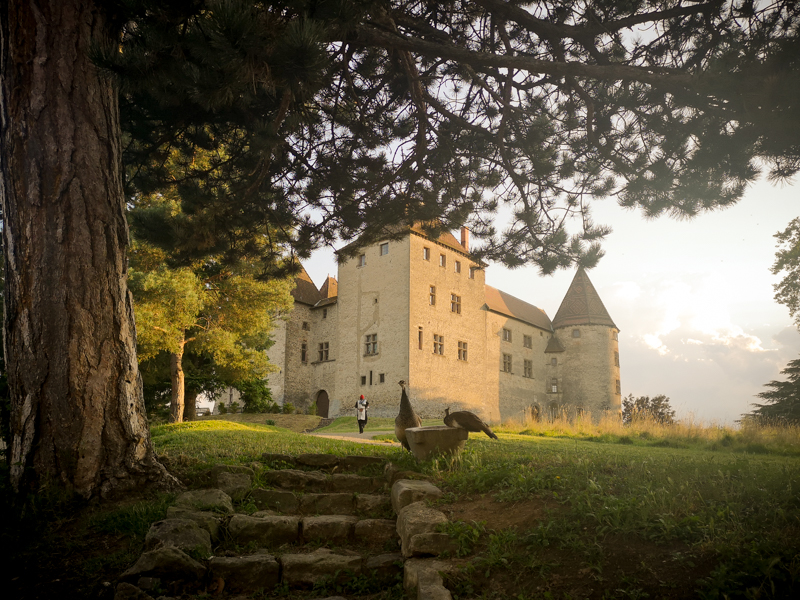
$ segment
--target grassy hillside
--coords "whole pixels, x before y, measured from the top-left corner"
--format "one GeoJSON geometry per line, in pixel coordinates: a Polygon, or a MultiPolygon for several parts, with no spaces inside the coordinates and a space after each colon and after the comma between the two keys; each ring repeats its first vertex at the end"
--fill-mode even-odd
{"type": "MultiPolygon", "coordinates": [[[[473,433],[462,456],[417,464],[405,451],[392,447],[318,438],[261,423],[215,419],[153,428],[153,443],[161,459],[191,487],[202,485],[213,463],[252,463],[264,452],[295,454],[309,452],[376,455],[423,472],[446,492],[438,507],[451,518],[446,530],[458,543],[458,553],[471,567],[447,581],[456,598],[755,598],[800,598],[800,430],[788,428],[747,428],[735,430],[686,424],[664,428],[648,422],[624,428],[614,423],[538,423],[497,427],[498,441],[473,433]]],[[[86,597],[102,597],[102,581],[112,580],[139,551],[149,522],[162,517],[173,497],[163,496],[140,501],[80,509],[39,496],[5,531],[2,542],[19,550],[8,566],[16,575],[12,596],[27,585],[45,592],[37,597],[55,597],[61,589],[52,581],[66,581],[86,597]]],[[[352,424],[344,420],[333,423],[333,430],[352,430],[352,424]]]]}

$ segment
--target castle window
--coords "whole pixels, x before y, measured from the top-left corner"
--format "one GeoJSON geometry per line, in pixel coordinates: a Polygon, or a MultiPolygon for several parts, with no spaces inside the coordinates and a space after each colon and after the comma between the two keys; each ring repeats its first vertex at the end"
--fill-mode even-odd
{"type": "Polygon", "coordinates": [[[614,340],[618,340],[618,332],[616,331],[612,331],[612,337],[614,340]]]}
{"type": "Polygon", "coordinates": [[[619,357],[619,352],[615,351],[614,354],[614,363],[616,367],[619,367],[620,366],[619,357]]]}
{"type": "Polygon", "coordinates": [[[322,318],[325,319],[327,318],[327,310],[326,308],[322,310],[322,318]]]}
{"type": "Polygon", "coordinates": [[[366,385],[366,380],[367,380],[366,376],[361,376],[361,384],[362,386],[366,385]]]}
{"type": "Polygon", "coordinates": [[[503,372],[510,373],[512,372],[512,356],[509,354],[502,354],[503,362],[502,368],[503,372]]]}
{"type": "Polygon", "coordinates": [[[557,378],[552,378],[551,381],[551,392],[554,393],[558,393],[558,382],[557,378]]]}
{"type": "Polygon", "coordinates": [[[430,248],[424,246],[423,251],[423,259],[427,261],[430,261],[430,254],[431,256],[430,248]]]}
{"type": "Polygon", "coordinates": [[[369,384],[370,386],[373,385],[373,371],[370,371],[369,374],[369,384]]]}
{"type": "Polygon", "coordinates": [[[436,334],[433,334],[433,354],[444,355],[444,336],[436,334]]]}
{"type": "Polygon", "coordinates": [[[456,260],[455,262],[454,260],[454,272],[457,273],[461,273],[461,265],[460,261],[456,260]]]}
{"type": "Polygon", "coordinates": [[[458,344],[458,360],[467,361],[467,351],[468,347],[467,342],[459,341],[458,344]]]}
{"type": "Polygon", "coordinates": [[[385,383],[385,375],[384,373],[380,373],[379,376],[379,382],[381,383],[385,383]]]}
{"type": "Polygon", "coordinates": [[[458,314],[461,314],[461,297],[455,294],[451,294],[451,312],[458,314]]]}
{"type": "Polygon", "coordinates": [[[302,330],[306,330],[306,331],[310,330],[310,326],[308,322],[303,322],[302,325],[302,330]]]}
{"type": "Polygon", "coordinates": [[[329,360],[329,342],[319,343],[319,361],[325,361],[329,360]]]}
{"type": "Polygon", "coordinates": [[[358,256],[358,261],[357,266],[360,267],[364,267],[366,264],[366,258],[365,254],[362,254],[358,256]]]}
{"type": "Polygon", "coordinates": [[[558,362],[556,357],[552,357],[551,360],[551,365],[553,366],[557,366],[558,362]]]}
{"type": "Polygon", "coordinates": [[[573,329],[572,332],[572,337],[575,338],[579,338],[581,337],[581,333],[579,329],[573,329]]]}
{"type": "Polygon", "coordinates": [[[369,334],[365,336],[365,355],[378,355],[377,334],[369,334]]]}
{"type": "Polygon", "coordinates": [[[512,334],[511,330],[503,328],[502,333],[502,340],[506,342],[511,342],[512,340],[512,334]]]}
{"type": "Polygon", "coordinates": [[[475,279],[475,273],[477,269],[477,267],[470,267],[469,270],[469,278],[471,279],[475,279]]]}
{"type": "Polygon", "coordinates": [[[429,295],[429,302],[431,306],[435,305],[436,301],[436,287],[434,286],[430,286],[429,295]]]}
{"type": "Polygon", "coordinates": [[[418,347],[421,351],[423,348],[423,328],[419,326],[418,331],[418,347]]]}
{"type": "Polygon", "coordinates": [[[523,335],[523,346],[526,348],[532,348],[532,337],[527,335],[523,335]]]}
{"type": "Polygon", "coordinates": [[[532,360],[524,360],[524,372],[523,376],[527,378],[533,378],[532,360]]]}
{"type": "Polygon", "coordinates": [[[384,243],[380,244],[380,254],[381,256],[386,255],[389,253],[389,244],[387,243],[384,243]]]}
{"type": "Polygon", "coordinates": [[[301,347],[301,362],[306,364],[308,359],[307,354],[307,350],[308,350],[306,342],[302,342],[301,347]]]}
{"type": "Polygon", "coordinates": [[[616,394],[621,395],[621,387],[620,380],[616,380],[616,394]]]}
{"type": "Polygon", "coordinates": [[[440,254],[439,261],[439,266],[442,267],[446,267],[446,255],[444,254],[440,254]]]}

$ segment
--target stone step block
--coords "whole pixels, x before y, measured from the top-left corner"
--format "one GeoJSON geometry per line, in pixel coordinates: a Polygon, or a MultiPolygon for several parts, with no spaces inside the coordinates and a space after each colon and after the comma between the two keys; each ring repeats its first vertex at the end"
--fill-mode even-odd
{"type": "Polygon", "coordinates": [[[237,557],[213,557],[209,563],[209,570],[212,580],[219,578],[223,580],[225,592],[255,592],[262,589],[269,589],[280,583],[280,566],[274,556],[264,553],[258,553],[252,555],[237,557]]]}
{"type": "Polygon", "coordinates": [[[435,559],[407,559],[404,564],[404,587],[407,597],[419,600],[451,600],[453,595],[444,587],[442,574],[450,573],[457,568],[452,562],[435,559]]]}
{"type": "Polygon", "coordinates": [[[353,575],[360,575],[362,571],[362,557],[355,552],[334,553],[328,549],[321,548],[309,554],[284,554],[280,560],[282,567],[282,582],[292,587],[307,587],[326,580],[330,580],[334,578],[338,581],[345,581],[353,575]]]}
{"type": "Polygon", "coordinates": [[[330,469],[339,465],[340,457],[328,454],[303,454],[297,456],[295,460],[296,464],[319,469],[330,469]]]}
{"type": "Polygon", "coordinates": [[[165,581],[188,580],[198,580],[204,577],[206,572],[206,567],[175,546],[159,548],[143,553],[132,567],[128,569],[122,574],[121,579],[128,582],[138,581],[142,577],[152,577],[159,578],[165,581]]]}
{"type": "Polygon", "coordinates": [[[341,492],[362,493],[366,494],[383,491],[386,487],[384,482],[381,478],[364,477],[353,474],[335,474],[331,476],[328,487],[329,492],[341,492]]]}
{"type": "Polygon", "coordinates": [[[274,510],[280,512],[289,514],[298,512],[300,505],[298,498],[295,494],[289,491],[281,490],[266,490],[261,488],[257,488],[251,492],[251,497],[257,507],[261,510],[274,510]]]}
{"type": "Polygon", "coordinates": [[[387,584],[394,582],[398,576],[403,573],[403,556],[399,553],[388,553],[368,557],[364,564],[364,574],[375,577],[380,581],[387,584]]]}
{"type": "Polygon", "coordinates": [[[300,502],[299,513],[306,515],[354,515],[356,511],[356,505],[353,494],[349,493],[310,493],[299,497],[300,502]]]}
{"type": "Polygon", "coordinates": [[[228,531],[232,539],[238,544],[245,545],[252,542],[257,544],[261,547],[273,547],[288,543],[292,543],[298,540],[300,519],[295,516],[275,516],[255,517],[237,514],[232,517],[228,525],[228,531]]]}
{"type": "Polygon", "coordinates": [[[391,491],[391,500],[394,511],[399,514],[400,510],[409,504],[426,500],[435,500],[441,498],[443,494],[439,488],[427,481],[423,481],[406,479],[397,480],[392,486],[391,491]]]}
{"type": "Polygon", "coordinates": [[[360,469],[372,466],[381,465],[385,464],[385,459],[379,457],[359,456],[347,456],[340,459],[339,464],[340,469],[345,470],[356,471],[360,469]]]}
{"type": "Polygon", "coordinates": [[[209,533],[212,543],[217,543],[219,540],[221,519],[212,512],[202,511],[198,511],[177,507],[169,507],[167,510],[167,518],[189,519],[195,522],[200,527],[209,533]]]}
{"type": "Polygon", "coordinates": [[[327,489],[328,479],[324,474],[316,472],[307,472],[294,469],[266,471],[262,476],[263,481],[268,485],[275,488],[292,491],[307,492],[325,492],[327,489]]]}
{"type": "MultiPolygon", "coordinates": [[[[413,539],[417,535],[435,533],[438,526],[448,521],[447,517],[442,512],[429,507],[423,502],[416,502],[406,506],[399,511],[397,521],[397,531],[400,537],[402,551],[404,558],[414,556],[415,543],[413,539]]],[[[417,542],[418,546],[432,543],[422,539],[417,542]]]]}
{"type": "Polygon", "coordinates": [[[354,536],[355,525],[359,522],[358,518],[353,516],[339,515],[322,515],[324,516],[304,517],[301,522],[302,536],[305,541],[318,540],[336,543],[345,543],[351,540],[354,536]]]}
{"type": "Polygon", "coordinates": [[[145,549],[150,550],[160,547],[175,547],[187,552],[197,552],[205,556],[210,556],[212,546],[209,532],[201,528],[195,521],[187,519],[169,518],[151,524],[145,538],[145,549]]]}
{"type": "Polygon", "coordinates": [[[385,514],[391,512],[391,501],[388,496],[364,494],[358,494],[355,498],[355,509],[358,514],[375,516],[385,514]]]}
{"type": "Polygon", "coordinates": [[[176,507],[194,510],[230,514],[234,512],[231,497],[220,489],[205,489],[186,492],[178,496],[175,505],[176,507]]]}
{"type": "Polygon", "coordinates": [[[398,540],[396,528],[396,521],[388,519],[362,519],[355,524],[354,533],[355,540],[361,543],[365,543],[371,546],[384,547],[390,542],[398,540]]]}

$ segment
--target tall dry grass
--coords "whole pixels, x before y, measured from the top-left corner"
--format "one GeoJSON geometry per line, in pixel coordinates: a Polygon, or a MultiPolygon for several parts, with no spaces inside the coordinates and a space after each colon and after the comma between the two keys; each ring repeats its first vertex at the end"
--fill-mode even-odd
{"type": "Polygon", "coordinates": [[[605,413],[596,416],[588,413],[578,416],[561,413],[552,418],[515,420],[511,418],[495,428],[495,432],[546,437],[559,437],[620,442],[624,443],[639,442],[651,445],[670,445],[680,447],[705,447],[712,450],[727,448],[754,453],[800,454],[800,426],[776,422],[745,420],[736,426],[705,422],[692,415],[681,419],[672,424],[664,424],[646,416],[635,418],[631,424],[625,426],[617,414],[605,413]]]}

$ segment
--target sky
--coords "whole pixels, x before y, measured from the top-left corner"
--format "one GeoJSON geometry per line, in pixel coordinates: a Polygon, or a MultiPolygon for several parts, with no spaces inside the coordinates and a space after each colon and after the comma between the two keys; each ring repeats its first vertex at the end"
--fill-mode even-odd
{"type": "MultiPolygon", "coordinates": [[[[664,218],[645,220],[640,213],[620,208],[613,199],[595,201],[592,210],[593,221],[614,228],[603,244],[606,254],[588,274],[619,330],[622,395],[667,395],[679,419],[710,425],[732,425],[759,400],[756,396],[770,380],[781,379],[780,371],[800,353],[800,334],[793,325],[787,308],[775,302],[773,286],[780,278],[770,273],[777,247],[774,235],[800,214],[800,184],[778,186],[762,181],[754,184],[736,206],[685,221],[664,218]]],[[[511,270],[491,263],[486,272],[486,283],[543,309],[552,320],[574,275],[574,269],[542,278],[534,266],[511,270]]],[[[304,265],[318,287],[328,274],[337,276],[333,250],[319,250],[304,265]]]]}

